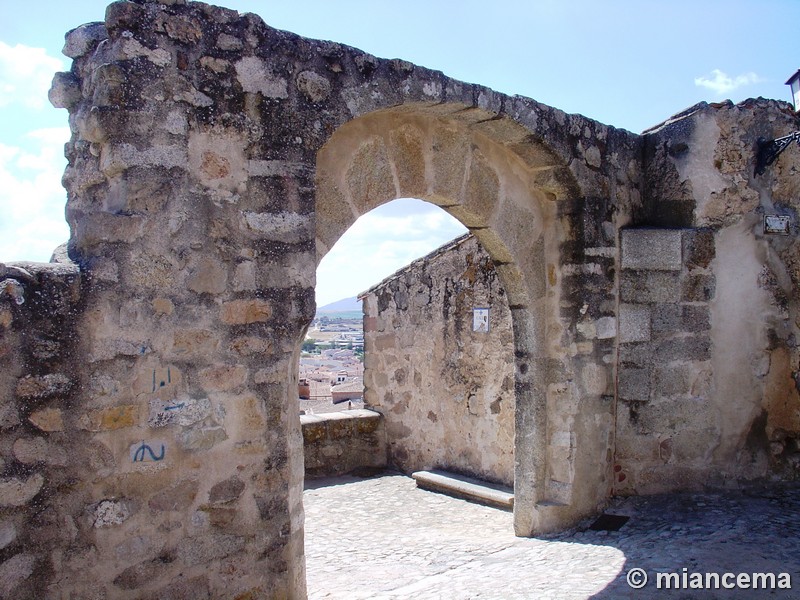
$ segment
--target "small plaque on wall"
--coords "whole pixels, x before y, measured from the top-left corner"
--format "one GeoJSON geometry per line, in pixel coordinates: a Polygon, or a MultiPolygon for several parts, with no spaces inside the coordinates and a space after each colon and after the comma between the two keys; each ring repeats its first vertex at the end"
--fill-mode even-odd
{"type": "Polygon", "coordinates": [[[489,332],[489,308],[473,308],[473,331],[478,332],[489,332]]]}
{"type": "Polygon", "coordinates": [[[764,220],[764,233],[767,234],[788,235],[790,231],[790,220],[789,216],[779,215],[765,215],[764,220]]]}

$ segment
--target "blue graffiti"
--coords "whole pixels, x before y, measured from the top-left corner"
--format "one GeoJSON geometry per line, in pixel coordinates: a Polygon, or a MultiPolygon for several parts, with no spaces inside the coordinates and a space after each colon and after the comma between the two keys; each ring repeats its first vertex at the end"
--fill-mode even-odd
{"type": "Polygon", "coordinates": [[[165,453],[165,447],[162,443],[160,455],[156,456],[152,448],[143,441],[140,447],[136,451],[133,458],[133,462],[145,462],[145,453],[149,453],[150,457],[152,461],[160,461],[164,459],[165,453]]]}
{"type": "Polygon", "coordinates": [[[164,387],[168,384],[171,384],[171,369],[167,367],[167,377],[166,381],[162,380],[157,382],[156,373],[156,369],[153,370],[152,379],[152,392],[155,392],[157,388],[164,387]]]}
{"type": "Polygon", "coordinates": [[[167,411],[178,410],[186,406],[185,402],[181,402],[176,404],[172,405],[165,406],[164,410],[167,411]]]}

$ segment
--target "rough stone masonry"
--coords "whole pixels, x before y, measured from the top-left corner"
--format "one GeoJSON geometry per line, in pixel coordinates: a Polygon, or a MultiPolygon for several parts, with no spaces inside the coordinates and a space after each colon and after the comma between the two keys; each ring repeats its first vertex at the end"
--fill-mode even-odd
{"type": "Polygon", "coordinates": [[[513,325],[515,413],[515,531],[525,536],[566,526],[601,507],[613,492],[634,493],[738,484],[750,478],[795,477],[798,463],[798,212],[800,157],[789,150],[759,178],[753,175],[756,139],[782,136],[798,128],[798,119],[787,103],[762,100],[696,106],[640,136],[516,96],[509,97],[400,60],[383,60],[335,43],[313,41],[272,29],[257,16],[180,0],[111,3],[103,20],[68,32],[64,52],[74,63],[54,80],[50,100],[68,110],[72,137],[66,148],[70,263],[2,265],[0,284],[0,595],[17,598],[302,598],[305,594],[302,503],[303,455],[296,394],[298,345],[313,315],[315,264],[358,216],[393,198],[415,196],[442,207],[468,227],[491,257],[504,288],[513,325]],[[764,215],[788,217],[789,235],[766,234],[764,215]]]}

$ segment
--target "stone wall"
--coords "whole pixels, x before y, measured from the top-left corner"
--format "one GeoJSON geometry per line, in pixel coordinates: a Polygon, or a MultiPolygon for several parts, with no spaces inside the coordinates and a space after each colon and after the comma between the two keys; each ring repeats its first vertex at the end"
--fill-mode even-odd
{"type": "Polygon", "coordinates": [[[81,414],[73,409],[81,393],[79,339],[75,324],[82,305],[82,276],[75,264],[14,263],[0,266],[0,433],[0,568],[0,598],[25,598],[44,597],[52,580],[61,570],[60,560],[75,559],[63,554],[63,549],[79,543],[83,531],[94,523],[114,518],[113,513],[120,507],[111,499],[95,503],[89,498],[84,481],[84,464],[97,471],[109,468],[110,458],[103,448],[92,442],[91,430],[100,427],[113,428],[114,423],[126,418],[124,413],[81,414]]]}
{"type": "Polygon", "coordinates": [[[787,104],[763,100],[693,107],[642,137],[517,96],[508,96],[399,60],[382,60],[339,44],[309,40],[268,27],[258,16],[184,0],[112,2],[103,21],[70,31],[64,49],[73,66],[55,77],[50,101],[68,110],[72,138],[65,148],[69,255],[81,270],[51,275],[47,268],[4,274],[0,363],[1,541],[7,540],[0,568],[7,595],[98,598],[205,597],[304,597],[303,464],[296,375],[300,343],[314,312],[314,273],[317,262],[359,216],[392,199],[411,196],[439,205],[467,226],[492,259],[512,316],[515,406],[514,531],[525,536],[563,527],[599,509],[613,490],[637,492],[705,485],[709,470],[697,468],[708,456],[725,485],[749,476],[796,476],[798,461],[798,320],[800,158],[791,148],[762,176],[753,176],[756,139],[779,137],[799,128],[797,117],[787,104]],[[620,264],[620,229],[648,227],[682,229],[681,269],[620,264]],[[676,357],[669,390],[650,381],[649,395],[623,401],[617,392],[643,364],[617,362],[617,354],[640,342],[665,357],[693,337],[698,354],[676,357]],[[680,445],[677,421],[658,420],[660,406],[674,406],[707,436],[708,446],[680,445]],[[681,297],[648,298],[625,279],[636,271],[651,279],[668,279],[681,285],[681,297]],[[618,313],[629,316],[650,314],[650,340],[617,342],[618,313]],[[764,215],[788,216],[791,226],[786,236],[764,233],[764,215]],[[692,235],[704,248],[714,239],[711,263],[689,264],[692,235]],[[685,382],[711,369],[707,396],[685,382]],[[625,431],[625,462],[614,462],[625,431]],[[698,328],[708,307],[711,333],[698,328]],[[669,321],[683,333],[657,330],[669,321]]]}
{"type": "Polygon", "coordinates": [[[315,478],[342,475],[365,469],[380,469],[387,466],[387,453],[385,423],[381,414],[367,409],[357,409],[338,412],[300,416],[304,442],[305,478],[315,478]]]}
{"type": "Polygon", "coordinates": [[[412,264],[370,290],[363,297],[365,313],[365,403],[385,416],[390,461],[405,472],[441,468],[508,485],[514,482],[514,417],[515,413],[513,336],[507,298],[491,260],[474,237],[465,236],[412,264]],[[489,308],[488,331],[473,331],[473,308],[489,308]]]}
{"type": "Polygon", "coordinates": [[[678,487],[693,477],[712,485],[711,477],[719,468],[712,459],[713,446],[718,440],[718,415],[709,404],[712,382],[711,302],[715,295],[715,278],[710,266],[715,256],[713,232],[707,229],[629,229],[621,230],[621,256],[617,406],[615,469],[615,493],[645,493],[678,487]]]}
{"type": "Polygon", "coordinates": [[[798,395],[800,254],[798,213],[800,193],[800,155],[790,147],[761,175],[754,174],[759,137],[769,141],[798,129],[800,120],[788,104],[760,99],[740,104],[695,105],[646,134],[645,166],[647,175],[642,212],[636,215],[637,224],[681,229],[622,231],[621,246],[619,378],[615,470],[615,490],[619,493],[642,493],[736,485],[748,480],[779,477],[796,478],[800,472],[800,399],[798,395]],[[790,225],[785,234],[768,233],[764,224],[767,216],[785,217],[790,225]]]}

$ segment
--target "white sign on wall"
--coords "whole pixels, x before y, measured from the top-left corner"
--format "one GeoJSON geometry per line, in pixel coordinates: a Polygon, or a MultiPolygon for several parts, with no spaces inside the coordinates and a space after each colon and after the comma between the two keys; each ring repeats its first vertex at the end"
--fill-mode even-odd
{"type": "Polygon", "coordinates": [[[473,308],[473,331],[478,332],[489,332],[489,308],[473,308]]]}

